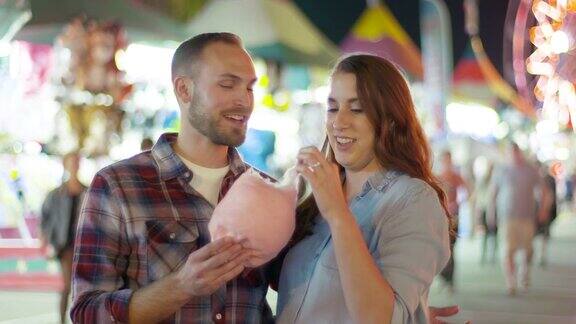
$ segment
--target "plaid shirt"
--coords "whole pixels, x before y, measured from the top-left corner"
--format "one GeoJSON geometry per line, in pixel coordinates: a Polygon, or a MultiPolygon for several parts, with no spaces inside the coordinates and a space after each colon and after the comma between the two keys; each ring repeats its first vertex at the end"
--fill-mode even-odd
{"type": "MultiPolygon", "coordinates": [[[[189,254],[209,242],[208,224],[214,208],[189,185],[192,174],[175,153],[171,145],[177,138],[177,134],[164,134],[153,149],[107,167],[97,173],[87,193],[81,213],[75,247],[73,273],[73,304],[70,315],[74,322],[91,323],[128,322],[128,308],[130,299],[134,291],[164,277],[184,264],[189,254]]],[[[192,299],[168,319],[166,323],[264,323],[273,321],[271,312],[265,298],[268,286],[265,266],[253,270],[247,275],[242,275],[221,288],[212,295],[192,299]]],[[[220,191],[220,200],[236,179],[249,168],[241,159],[235,149],[229,149],[230,170],[224,179],[220,191]]]]}

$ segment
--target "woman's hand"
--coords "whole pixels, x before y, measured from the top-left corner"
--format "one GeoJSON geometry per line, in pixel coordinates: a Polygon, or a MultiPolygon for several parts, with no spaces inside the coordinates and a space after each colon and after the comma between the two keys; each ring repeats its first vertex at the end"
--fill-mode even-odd
{"type": "Polygon", "coordinates": [[[339,214],[348,209],[347,203],[344,194],[337,164],[329,162],[316,147],[306,147],[301,149],[298,155],[298,163],[296,167],[297,172],[305,178],[310,184],[318,207],[321,214],[329,223],[340,215],[339,214]]]}

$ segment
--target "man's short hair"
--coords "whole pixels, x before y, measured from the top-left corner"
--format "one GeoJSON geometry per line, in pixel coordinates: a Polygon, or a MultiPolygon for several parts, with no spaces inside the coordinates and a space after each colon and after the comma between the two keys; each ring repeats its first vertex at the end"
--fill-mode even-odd
{"type": "Polygon", "coordinates": [[[236,45],[240,47],[243,47],[241,39],[235,34],[227,32],[216,32],[212,33],[204,33],[193,37],[180,44],[176,50],[172,60],[172,64],[171,68],[172,78],[173,80],[177,75],[181,74],[193,76],[195,63],[201,59],[202,51],[209,45],[216,42],[222,42],[227,44],[236,45]]]}

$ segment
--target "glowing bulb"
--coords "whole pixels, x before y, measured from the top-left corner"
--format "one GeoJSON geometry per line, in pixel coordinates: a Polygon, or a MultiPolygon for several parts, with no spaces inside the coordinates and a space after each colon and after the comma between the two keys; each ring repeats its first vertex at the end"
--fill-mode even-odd
{"type": "Polygon", "coordinates": [[[559,131],[559,127],[557,122],[553,120],[542,120],[536,124],[536,130],[538,133],[547,134],[554,134],[558,132],[559,131]]]}
{"type": "Polygon", "coordinates": [[[563,31],[562,30],[558,30],[553,33],[551,39],[550,44],[551,42],[552,51],[557,54],[568,52],[570,48],[570,41],[567,34],[563,31]]]}
{"type": "Polygon", "coordinates": [[[10,56],[11,46],[9,42],[1,41],[0,41],[0,57],[10,56]]]}
{"type": "Polygon", "coordinates": [[[570,152],[567,148],[561,147],[563,148],[557,148],[555,151],[555,155],[556,159],[563,161],[567,160],[570,156],[570,152]]]}
{"type": "Polygon", "coordinates": [[[127,61],[126,52],[123,50],[118,50],[115,54],[115,61],[117,66],[120,71],[126,71],[127,61]]]}
{"type": "Polygon", "coordinates": [[[549,76],[553,75],[554,71],[552,65],[548,63],[536,62],[528,62],[527,67],[527,71],[532,74],[537,75],[542,75],[549,76]]]}

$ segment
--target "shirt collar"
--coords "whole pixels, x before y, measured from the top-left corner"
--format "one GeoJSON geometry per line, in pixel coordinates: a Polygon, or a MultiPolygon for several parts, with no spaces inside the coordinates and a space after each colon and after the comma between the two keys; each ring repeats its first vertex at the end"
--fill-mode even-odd
{"type": "Polygon", "coordinates": [[[390,184],[394,180],[402,174],[401,172],[393,170],[387,170],[383,171],[378,171],[373,174],[369,177],[367,181],[364,185],[360,196],[364,196],[369,190],[373,189],[377,190],[381,192],[385,190],[390,184]]]}
{"type": "MultiPolygon", "coordinates": [[[[190,177],[190,171],[175,152],[173,146],[176,142],[178,134],[176,133],[166,133],[161,135],[151,151],[152,156],[158,167],[160,178],[163,182],[164,181],[178,177],[190,177]]],[[[228,159],[230,167],[229,175],[231,173],[236,178],[246,171],[248,167],[241,158],[237,150],[233,147],[229,147],[228,152],[228,159]]]]}

